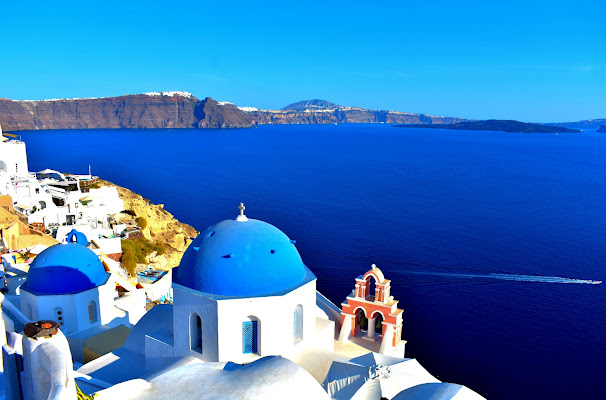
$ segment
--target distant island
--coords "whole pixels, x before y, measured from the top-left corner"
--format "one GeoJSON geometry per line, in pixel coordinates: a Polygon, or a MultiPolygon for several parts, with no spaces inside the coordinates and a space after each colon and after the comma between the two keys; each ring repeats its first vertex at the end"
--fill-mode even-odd
{"type": "Polygon", "coordinates": [[[562,127],[531,123],[526,123],[513,120],[485,120],[483,121],[468,121],[450,124],[435,125],[429,124],[403,125],[395,125],[395,127],[404,128],[421,128],[442,129],[465,130],[492,131],[497,131],[521,133],[577,133],[582,131],[573,129],[562,127]]]}
{"type": "Polygon", "coordinates": [[[5,131],[64,129],[93,129],[190,128],[247,128],[259,125],[284,124],[384,123],[393,124],[439,124],[461,122],[465,119],[385,110],[370,110],[358,107],[341,106],[331,102],[316,99],[297,102],[277,110],[265,110],[254,107],[241,107],[229,102],[219,102],[209,97],[201,101],[189,92],[172,91],[174,92],[157,92],[101,98],[34,100],[18,100],[0,99],[0,124],[5,131]]]}
{"type": "Polygon", "coordinates": [[[0,125],[6,131],[67,129],[118,129],[193,128],[248,128],[263,125],[292,124],[324,124],[363,123],[400,124],[398,126],[454,129],[520,132],[579,132],[575,129],[598,129],[602,124],[606,124],[606,119],[601,119],[549,124],[536,124],[500,120],[474,121],[457,117],[448,117],[388,110],[377,110],[341,105],[326,100],[314,99],[296,102],[276,110],[245,106],[238,106],[228,101],[217,101],[209,97],[200,100],[190,93],[181,91],[152,92],[114,97],[40,100],[13,100],[0,98],[0,125]]]}
{"type": "Polygon", "coordinates": [[[546,123],[545,125],[557,126],[585,130],[598,130],[602,125],[606,125],[606,119],[592,119],[588,120],[584,120],[572,122],[564,122],[546,123]]]}

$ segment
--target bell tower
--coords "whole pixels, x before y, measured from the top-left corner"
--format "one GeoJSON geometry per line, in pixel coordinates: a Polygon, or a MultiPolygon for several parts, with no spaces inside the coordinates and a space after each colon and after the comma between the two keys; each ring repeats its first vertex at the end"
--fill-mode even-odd
{"type": "Polygon", "coordinates": [[[380,341],[379,353],[392,356],[404,357],[404,347],[406,342],[401,339],[402,333],[402,320],[403,310],[397,308],[398,302],[391,295],[391,281],[386,279],[380,269],[373,264],[370,270],[357,278],[354,289],[342,305],[342,325],[338,341],[345,342],[351,340],[365,347],[372,346],[371,342],[367,346],[356,338],[360,338],[372,342],[380,341]],[[367,331],[364,335],[361,331],[361,323],[364,316],[367,321],[367,331]],[[382,319],[380,332],[374,332],[378,318],[382,319]],[[373,282],[375,289],[371,290],[373,282]]]}

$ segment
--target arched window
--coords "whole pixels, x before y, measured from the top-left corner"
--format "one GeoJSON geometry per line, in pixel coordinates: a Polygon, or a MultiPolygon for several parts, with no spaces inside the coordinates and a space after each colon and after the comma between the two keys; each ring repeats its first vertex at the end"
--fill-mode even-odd
{"type": "Polygon", "coordinates": [[[363,331],[366,332],[368,329],[368,318],[367,318],[365,310],[362,308],[358,308],[355,312],[355,322],[356,326],[355,333],[356,335],[359,331],[363,331]]]}
{"type": "Polygon", "coordinates": [[[90,301],[88,305],[89,322],[92,324],[98,321],[97,314],[97,306],[95,301],[90,301]]]}
{"type": "Polygon", "coordinates": [[[382,336],[383,328],[383,318],[384,320],[382,313],[378,311],[375,311],[372,315],[372,317],[374,321],[374,326],[372,327],[369,326],[369,333],[371,328],[373,329],[374,334],[379,335],[377,336],[382,336]]]}
{"type": "Polygon", "coordinates": [[[303,339],[303,306],[300,304],[295,307],[294,313],[294,330],[293,328],[294,342],[295,344],[299,342],[303,339]]]}
{"type": "Polygon", "coordinates": [[[247,320],[243,321],[242,326],[242,352],[245,354],[258,354],[259,350],[258,342],[259,342],[259,319],[253,316],[249,316],[247,320]]]}
{"type": "Polygon", "coordinates": [[[190,340],[190,350],[202,354],[203,350],[202,333],[202,321],[199,315],[195,313],[192,313],[189,318],[190,340]]]}
{"type": "Polygon", "coordinates": [[[55,320],[58,322],[62,323],[63,326],[64,324],[64,316],[62,308],[58,307],[55,307],[54,310],[55,320]]]}
{"type": "Polygon", "coordinates": [[[376,286],[376,281],[375,277],[372,274],[368,276],[368,282],[369,280],[367,298],[371,295],[375,302],[377,299],[375,298],[376,286]]]}
{"type": "MultiPolygon", "coordinates": [[[[46,202],[44,201],[39,201],[41,211],[42,210],[46,208],[46,202]]],[[[37,188],[36,190],[38,190],[37,188]]]]}

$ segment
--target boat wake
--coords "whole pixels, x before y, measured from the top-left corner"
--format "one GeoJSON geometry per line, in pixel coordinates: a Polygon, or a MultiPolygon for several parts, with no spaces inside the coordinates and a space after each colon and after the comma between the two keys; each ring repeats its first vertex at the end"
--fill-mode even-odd
{"type": "Polygon", "coordinates": [[[409,260],[379,257],[369,257],[369,256],[351,253],[345,255],[328,251],[307,250],[306,253],[313,253],[325,256],[336,256],[340,258],[347,258],[369,262],[381,261],[388,265],[399,266],[401,267],[390,269],[390,273],[402,279],[411,274],[417,275],[436,276],[473,280],[485,280],[504,281],[523,282],[546,283],[571,284],[584,284],[597,285],[602,284],[602,280],[581,279],[551,276],[520,274],[509,273],[500,271],[490,272],[490,270],[467,267],[456,267],[419,262],[409,260]],[[472,272],[439,272],[434,269],[466,270],[472,272]],[[413,265],[424,270],[412,270],[408,268],[413,265]]]}
{"type": "Polygon", "coordinates": [[[486,279],[501,280],[521,282],[551,283],[570,284],[589,284],[593,285],[602,284],[602,280],[592,280],[571,278],[552,276],[531,275],[499,273],[478,274],[464,273],[444,273],[432,271],[406,271],[408,273],[424,275],[443,276],[466,279],[486,279]]]}

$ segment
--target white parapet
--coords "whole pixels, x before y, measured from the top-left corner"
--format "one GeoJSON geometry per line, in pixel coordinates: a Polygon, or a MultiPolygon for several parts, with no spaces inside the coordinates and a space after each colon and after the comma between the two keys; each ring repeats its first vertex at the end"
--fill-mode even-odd
{"type": "Polygon", "coordinates": [[[343,322],[339,336],[339,342],[345,342],[349,340],[351,331],[353,325],[352,321],[354,317],[347,315],[346,315],[343,321],[343,322]]]}
{"type": "Polygon", "coordinates": [[[72,359],[68,342],[62,332],[58,331],[55,335],[45,338],[39,338],[33,339],[23,335],[23,371],[21,375],[21,382],[24,400],[36,400],[40,399],[59,400],[77,399],[72,359]]]}

